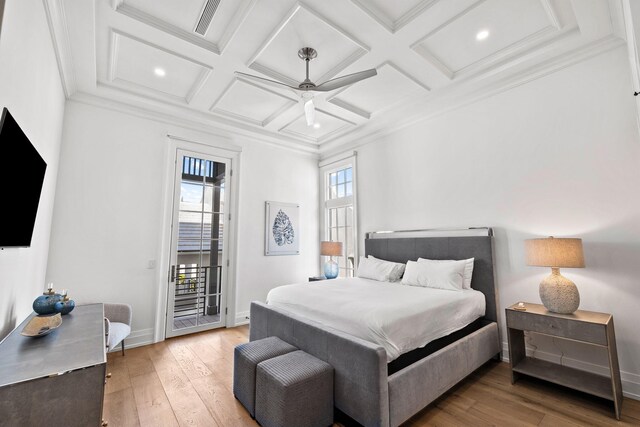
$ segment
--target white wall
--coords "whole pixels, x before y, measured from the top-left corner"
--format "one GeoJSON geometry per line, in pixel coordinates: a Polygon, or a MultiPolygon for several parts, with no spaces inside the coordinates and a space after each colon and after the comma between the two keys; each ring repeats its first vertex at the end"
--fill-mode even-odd
{"type": "MultiPolygon", "coordinates": [[[[68,102],[65,120],[60,169],[53,223],[50,259],[47,278],[67,289],[77,302],[99,301],[130,303],[134,314],[131,344],[150,343],[154,330],[157,292],[166,292],[167,280],[158,280],[158,271],[148,268],[148,260],[161,260],[161,238],[163,231],[164,195],[163,184],[169,134],[212,144],[226,144],[219,137],[195,132],[163,123],[76,102],[68,102]]],[[[318,186],[317,159],[237,137],[232,142],[242,147],[239,183],[238,241],[236,309],[241,315],[248,314],[250,300],[264,300],[269,289],[279,284],[303,280],[316,273],[318,254],[318,186]],[[301,203],[301,256],[264,257],[264,204],[266,200],[301,203]]]]}
{"type": "MultiPolygon", "coordinates": [[[[444,227],[494,226],[497,274],[501,309],[519,301],[539,302],[538,285],[549,269],[525,266],[523,242],[527,238],[550,235],[583,237],[586,269],[565,269],[562,273],[577,283],[582,298],[581,309],[613,313],[625,391],[640,397],[640,336],[637,331],[640,294],[640,147],[627,59],[623,47],[511,90],[395,133],[358,150],[359,203],[361,242],[366,231],[444,227]]],[[[593,347],[573,346],[565,342],[533,340],[538,346],[537,357],[554,358],[564,352],[564,362],[602,373],[607,363],[604,353],[593,347]]]]}
{"type": "MultiPolygon", "coordinates": [[[[0,300],[0,340],[32,311],[31,303],[44,289],[51,220],[55,191],[64,107],[65,101],[43,4],[39,1],[10,0],[6,3],[0,38],[0,108],[7,107],[47,164],[47,168],[32,240],[30,248],[11,248],[0,251],[0,280],[3,296],[0,300]]],[[[11,201],[3,200],[2,205],[10,205],[11,201]]]]}
{"type": "Polygon", "coordinates": [[[317,158],[302,158],[287,152],[256,144],[252,149],[243,150],[239,224],[240,232],[238,250],[240,259],[244,259],[238,270],[237,310],[248,315],[249,303],[254,300],[265,300],[269,290],[278,285],[306,282],[309,276],[318,275],[319,245],[319,200],[318,165],[317,158]],[[293,203],[300,203],[300,222],[301,256],[264,256],[265,232],[265,204],[266,200],[293,203]]]}

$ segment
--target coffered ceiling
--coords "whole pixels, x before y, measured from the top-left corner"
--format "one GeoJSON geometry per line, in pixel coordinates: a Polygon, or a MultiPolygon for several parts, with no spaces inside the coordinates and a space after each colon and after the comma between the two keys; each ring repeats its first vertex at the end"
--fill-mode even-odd
{"type": "Polygon", "coordinates": [[[70,99],[138,110],[191,126],[214,128],[305,151],[326,154],[372,138],[377,135],[508,88],[625,43],[621,0],[340,0],[45,0],[65,90],[70,99]],[[339,90],[314,94],[317,126],[306,126],[301,98],[293,91],[236,76],[234,70],[297,86],[304,78],[305,68],[296,51],[305,45],[315,48],[319,54],[310,64],[310,79],[317,84],[342,75],[376,67],[378,75],[339,90]]]}

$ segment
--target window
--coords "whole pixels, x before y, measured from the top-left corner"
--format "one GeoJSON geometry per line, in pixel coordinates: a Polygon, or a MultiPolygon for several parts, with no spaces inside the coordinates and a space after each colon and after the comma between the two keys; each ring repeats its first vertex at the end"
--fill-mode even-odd
{"type": "MultiPolygon", "coordinates": [[[[323,240],[343,242],[343,255],[337,259],[339,267],[339,277],[353,277],[355,268],[357,253],[357,234],[355,218],[355,176],[354,157],[337,164],[332,164],[321,168],[321,177],[324,213],[321,217],[323,221],[321,235],[323,240]]],[[[326,261],[323,256],[321,264],[326,261]]]]}

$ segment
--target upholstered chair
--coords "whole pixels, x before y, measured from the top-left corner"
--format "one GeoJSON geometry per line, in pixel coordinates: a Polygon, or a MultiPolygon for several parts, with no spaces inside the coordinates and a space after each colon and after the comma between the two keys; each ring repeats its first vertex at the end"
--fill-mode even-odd
{"type": "Polygon", "coordinates": [[[124,344],[124,339],[131,333],[132,310],[131,306],[127,304],[104,303],[106,343],[107,351],[110,351],[120,343],[121,344],[122,354],[124,356],[125,345],[124,344]]]}

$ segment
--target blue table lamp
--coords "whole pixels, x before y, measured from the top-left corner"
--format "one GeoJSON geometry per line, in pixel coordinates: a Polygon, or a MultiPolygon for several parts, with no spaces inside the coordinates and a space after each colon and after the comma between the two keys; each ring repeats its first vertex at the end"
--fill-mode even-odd
{"type": "Polygon", "coordinates": [[[333,256],[342,256],[342,242],[321,241],[320,254],[323,256],[329,256],[329,259],[325,262],[324,267],[324,274],[327,279],[333,279],[338,276],[339,268],[338,263],[332,259],[333,256]]]}

